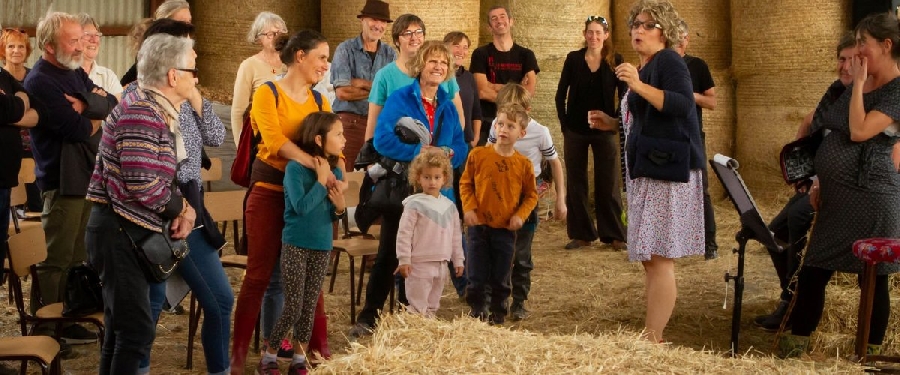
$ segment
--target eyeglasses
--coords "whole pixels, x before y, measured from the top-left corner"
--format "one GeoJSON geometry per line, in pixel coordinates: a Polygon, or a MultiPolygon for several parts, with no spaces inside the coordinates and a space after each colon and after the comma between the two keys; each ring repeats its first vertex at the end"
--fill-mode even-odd
{"type": "Polygon", "coordinates": [[[197,78],[199,70],[195,68],[191,69],[185,68],[172,68],[179,71],[187,72],[191,73],[193,78],[197,78]]]}
{"type": "Polygon", "coordinates": [[[271,31],[273,32],[261,33],[257,34],[257,37],[264,36],[271,39],[277,37],[277,36],[286,34],[286,32],[284,31],[271,31]]]}
{"type": "Polygon", "coordinates": [[[399,36],[403,37],[412,38],[413,36],[422,37],[423,37],[425,32],[421,29],[416,29],[418,30],[408,30],[400,33],[399,36]]]}
{"type": "Polygon", "coordinates": [[[647,21],[643,21],[634,20],[631,25],[631,29],[634,30],[643,27],[644,30],[650,31],[654,29],[654,28],[662,30],[661,24],[657,22],[652,20],[647,21]]]}
{"type": "Polygon", "coordinates": [[[93,33],[85,32],[82,37],[83,40],[99,39],[103,36],[103,32],[99,32],[93,33]]]}
{"type": "Polygon", "coordinates": [[[608,22],[604,17],[600,16],[592,16],[594,15],[587,17],[586,21],[584,22],[588,23],[593,22],[598,22],[605,27],[608,28],[608,22]]]}

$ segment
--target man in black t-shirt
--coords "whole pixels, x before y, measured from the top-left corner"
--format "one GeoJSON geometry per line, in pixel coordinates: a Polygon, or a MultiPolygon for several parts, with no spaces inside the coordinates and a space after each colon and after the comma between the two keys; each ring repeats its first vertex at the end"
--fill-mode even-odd
{"type": "Polygon", "coordinates": [[[470,70],[474,75],[481,105],[483,120],[480,129],[475,129],[474,133],[479,146],[486,143],[497,108],[495,101],[497,93],[506,83],[513,82],[521,84],[533,95],[536,87],[536,75],[540,72],[534,52],[513,42],[511,31],[514,21],[507,8],[500,6],[492,6],[487,14],[488,25],[493,37],[493,41],[476,49],[472,54],[470,70]]]}
{"type": "MultiPolygon", "coordinates": [[[[716,106],[715,85],[709,69],[705,61],[698,57],[687,55],[685,51],[689,43],[689,36],[687,24],[682,21],[681,25],[683,32],[681,42],[675,49],[683,57],[691,75],[696,106],[697,116],[705,149],[705,133],[703,129],[702,109],[714,110],[716,106]]],[[[705,251],[705,259],[709,260],[717,258],[716,227],[714,212],[708,190],[708,175],[707,168],[702,168],[702,174],[704,201],[704,214],[706,242],[705,251]]]]}

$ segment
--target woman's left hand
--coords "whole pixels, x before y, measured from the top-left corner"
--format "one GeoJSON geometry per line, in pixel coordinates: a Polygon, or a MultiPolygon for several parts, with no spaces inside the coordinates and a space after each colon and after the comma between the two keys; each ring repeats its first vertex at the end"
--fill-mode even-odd
{"type": "Polygon", "coordinates": [[[868,76],[867,71],[867,58],[863,56],[854,55],[851,60],[850,73],[853,78],[853,83],[861,86],[866,80],[868,76]]]}
{"type": "Polygon", "coordinates": [[[191,206],[187,205],[182,213],[172,221],[170,229],[171,237],[174,239],[185,239],[193,229],[196,218],[196,213],[191,206]]]}
{"type": "Polygon", "coordinates": [[[641,82],[637,68],[633,65],[629,63],[622,63],[615,68],[615,72],[618,79],[624,82],[632,89],[635,85],[641,82]]]}

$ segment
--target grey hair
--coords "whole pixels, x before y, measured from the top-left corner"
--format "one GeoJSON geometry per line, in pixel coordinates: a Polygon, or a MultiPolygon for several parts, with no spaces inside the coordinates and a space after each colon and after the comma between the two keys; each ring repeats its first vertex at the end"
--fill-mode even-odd
{"type": "Polygon", "coordinates": [[[79,23],[78,18],[70,14],[62,12],[57,12],[49,11],[39,22],[36,29],[36,38],[38,46],[41,50],[44,50],[45,46],[49,44],[55,48],[57,45],[57,40],[63,24],[69,22],[79,23]]]}
{"type": "Polygon", "coordinates": [[[193,39],[163,34],[155,34],[144,40],[137,57],[137,67],[138,79],[141,84],[150,87],[160,87],[168,83],[167,73],[174,68],[185,68],[194,44],[193,39]]]}
{"type": "Polygon", "coordinates": [[[81,13],[77,15],[78,20],[82,27],[84,27],[88,25],[92,25],[93,26],[99,31],[100,27],[99,25],[92,16],[86,13],[81,13]]]}
{"type": "Polygon", "coordinates": [[[247,41],[252,44],[256,43],[263,30],[269,27],[277,27],[285,31],[287,30],[286,24],[282,17],[271,12],[263,11],[258,14],[247,35],[247,41]]]}
{"type": "Polygon", "coordinates": [[[638,0],[631,9],[627,21],[626,25],[632,25],[636,17],[643,13],[649,14],[661,27],[661,32],[665,39],[665,48],[671,48],[678,45],[684,32],[680,26],[680,22],[683,20],[679,15],[674,6],[668,0],[638,0]]]}
{"type": "Polygon", "coordinates": [[[190,6],[188,2],[184,0],[167,0],[159,6],[156,11],[154,19],[168,18],[178,11],[184,9],[190,9],[190,6]]]}

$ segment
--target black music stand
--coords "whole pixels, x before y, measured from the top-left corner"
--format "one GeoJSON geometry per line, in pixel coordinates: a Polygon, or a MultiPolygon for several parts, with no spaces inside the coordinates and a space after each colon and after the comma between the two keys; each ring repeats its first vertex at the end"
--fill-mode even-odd
{"type": "Polygon", "coordinates": [[[755,203],[737,169],[739,166],[738,161],[717,153],[709,162],[713,170],[726,190],[740,217],[741,228],[734,237],[740,246],[732,251],[738,254],[738,261],[737,274],[732,276],[729,272],[725,272],[725,282],[734,281],[734,303],[732,317],[731,348],[732,355],[736,355],[738,351],[738,343],[740,327],[742,302],[744,283],[744,269],[746,244],[750,240],[756,240],[768,248],[781,250],[775,239],[773,234],[768,228],[759,213],[755,203]]]}

